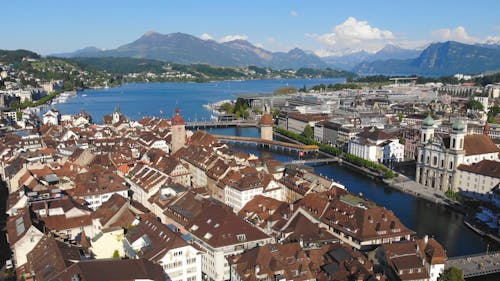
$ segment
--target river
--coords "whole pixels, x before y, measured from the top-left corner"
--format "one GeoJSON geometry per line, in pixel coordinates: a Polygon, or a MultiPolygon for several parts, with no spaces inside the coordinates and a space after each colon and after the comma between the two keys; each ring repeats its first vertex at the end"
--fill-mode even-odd
{"type": "MultiPolygon", "coordinates": [[[[211,112],[202,105],[226,99],[235,99],[238,94],[251,93],[269,93],[281,86],[309,87],[318,84],[342,83],[345,79],[289,79],[285,80],[230,81],[206,83],[170,83],[126,84],[122,86],[108,89],[88,90],[81,92],[66,103],[54,105],[63,114],[73,114],[85,110],[93,116],[95,122],[99,122],[105,114],[110,114],[118,104],[124,114],[132,119],[139,119],[145,116],[160,116],[160,110],[165,118],[170,118],[177,105],[181,110],[181,114],[189,121],[209,119],[211,112]]],[[[487,247],[491,250],[497,250],[499,245],[484,239],[469,229],[462,223],[463,215],[443,207],[392,189],[380,182],[376,182],[342,166],[330,165],[314,167],[318,173],[343,183],[351,192],[358,193],[393,211],[406,226],[414,230],[420,235],[427,234],[434,237],[443,244],[449,257],[477,253],[486,251],[487,247]]],[[[226,128],[222,129],[213,129],[213,133],[257,137],[259,134],[257,128],[226,128]]],[[[281,160],[287,160],[297,156],[260,150],[253,147],[238,147],[238,149],[256,154],[263,157],[272,157],[281,160]]]]}

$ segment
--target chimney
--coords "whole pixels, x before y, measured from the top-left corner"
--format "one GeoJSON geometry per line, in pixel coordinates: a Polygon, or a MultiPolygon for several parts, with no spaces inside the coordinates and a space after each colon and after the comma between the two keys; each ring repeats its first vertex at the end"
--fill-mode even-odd
{"type": "Polygon", "coordinates": [[[291,211],[292,211],[293,213],[294,209],[293,203],[291,203],[289,204],[290,210],[291,211]]]}

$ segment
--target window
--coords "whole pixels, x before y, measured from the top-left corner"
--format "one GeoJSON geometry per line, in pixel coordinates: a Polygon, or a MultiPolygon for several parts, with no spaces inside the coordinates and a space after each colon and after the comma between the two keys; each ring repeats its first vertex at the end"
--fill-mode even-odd
{"type": "Polygon", "coordinates": [[[433,165],[436,166],[437,164],[438,159],[437,156],[434,156],[433,159],[433,165]]]}
{"type": "Polygon", "coordinates": [[[456,140],[454,137],[452,140],[452,148],[456,148],[456,140]]]}

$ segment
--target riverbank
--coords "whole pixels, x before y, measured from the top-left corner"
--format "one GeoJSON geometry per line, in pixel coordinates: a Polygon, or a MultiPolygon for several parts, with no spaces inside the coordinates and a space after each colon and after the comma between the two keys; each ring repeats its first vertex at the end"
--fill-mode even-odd
{"type": "MultiPolygon", "coordinates": [[[[367,168],[356,164],[345,161],[339,161],[339,165],[344,165],[362,174],[371,178],[382,182],[389,187],[416,197],[424,199],[430,202],[443,205],[455,211],[465,214],[467,213],[467,209],[456,202],[448,199],[444,193],[438,190],[431,189],[419,184],[403,175],[398,175],[393,178],[384,178],[382,175],[367,168]]],[[[304,143],[294,139],[275,131],[274,134],[282,138],[295,143],[304,143]]],[[[321,154],[327,157],[342,159],[337,156],[324,151],[320,150],[321,154]]]]}
{"type": "MultiPolygon", "coordinates": [[[[319,153],[327,158],[330,157],[339,159],[338,165],[347,167],[359,173],[383,183],[390,188],[403,192],[417,198],[420,198],[432,203],[443,206],[449,209],[462,214],[465,215],[470,211],[468,207],[460,204],[459,202],[449,199],[442,191],[429,188],[416,182],[409,178],[403,175],[398,175],[393,178],[385,178],[378,174],[366,168],[343,160],[339,157],[320,150],[319,153]]],[[[464,219],[463,222],[466,226],[476,233],[500,245],[500,238],[494,235],[485,232],[474,226],[474,224],[464,219]]],[[[274,134],[281,138],[294,143],[298,143],[302,144],[302,142],[275,131],[274,134]]]]}

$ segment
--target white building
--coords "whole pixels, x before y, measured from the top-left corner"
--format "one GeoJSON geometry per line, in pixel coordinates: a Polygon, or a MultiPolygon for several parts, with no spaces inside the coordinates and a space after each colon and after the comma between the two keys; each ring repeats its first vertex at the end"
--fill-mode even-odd
{"type": "Polygon", "coordinates": [[[144,258],[161,265],[169,280],[176,281],[201,281],[202,274],[201,253],[195,248],[187,243],[178,232],[174,232],[170,228],[158,221],[154,215],[150,214],[146,214],[142,216],[140,221],[135,227],[128,231],[123,242],[126,255],[131,258],[144,258]]]}
{"type": "MultiPolygon", "coordinates": [[[[279,183],[275,181],[273,176],[269,174],[257,173],[258,174],[245,175],[241,177],[239,181],[226,185],[224,189],[225,195],[225,204],[233,208],[234,212],[238,212],[251,200],[257,195],[261,195],[283,201],[284,199],[284,191],[279,183]]],[[[227,174],[230,176],[234,171],[227,174]]]]}
{"type": "Polygon", "coordinates": [[[27,261],[27,255],[36,245],[43,236],[43,233],[32,224],[29,210],[27,208],[21,210],[7,220],[7,241],[12,249],[15,268],[24,265],[27,261]]]}
{"type": "Polygon", "coordinates": [[[59,125],[61,120],[61,116],[60,112],[54,109],[51,109],[44,114],[43,115],[43,124],[46,125],[59,125]]]}
{"type": "Polygon", "coordinates": [[[485,195],[490,192],[500,183],[500,162],[491,160],[483,160],[481,161],[470,165],[462,164],[458,166],[458,188],[460,191],[474,195],[478,194],[485,195]]]}
{"type": "Polygon", "coordinates": [[[383,163],[399,162],[404,160],[404,145],[400,143],[399,144],[399,140],[386,140],[388,141],[384,142],[382,147],[383,149],[383,163]]]}
{"type": "Polygon", "coordinates": [[[443,191],[451,190],[458,191],[460,186],[457,167],[462,164],[469,165],[485,160],[499,161],[498,154],[500,150],[491,140],[487,135],[479,135],[481,134],[469,135],[465,134],[466,130],[463,121],[457,120],[453,123],[450,135],[443,135],[437,136],[434,132],[434,121],[429,115],[424,121],[421,130],[421,142],[418,147],[416,175],[416,181],[423,185],[443,191]]]}
{"type": "Polygon", "coordinates": [[[392,135],[386,133],[375,127],[367,127],[353,139],[349,140],[348,145],[348,153],[349,153],[367,160],[380,163],[384,162],[388,163],[390,161],[402,161],[404,154],[404,145],[400,144],[398,138],[392,135]]]}
{"type": "Polygon", "coordinates": [[[202,272],[206,275],[209,280],[221,281],[230,279],[230,267],[226,257],[241,253],[256,246],[274,242],[274,239],[270,237],[255,227],[236,215],[230,210],[222,206],[215,204],[211,204],[186,227],[192,235],[195,243],[204,250],[202,258],[202,272]]]}

